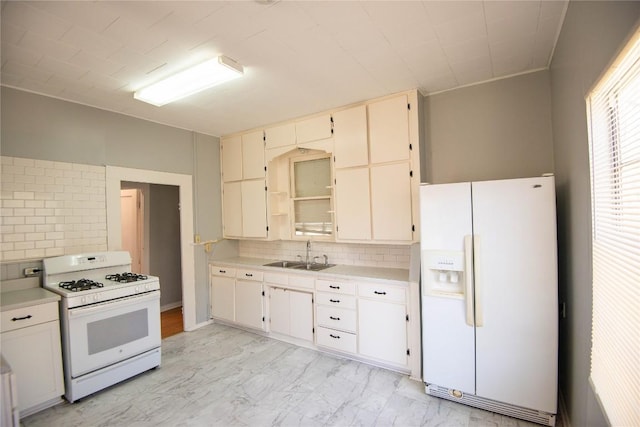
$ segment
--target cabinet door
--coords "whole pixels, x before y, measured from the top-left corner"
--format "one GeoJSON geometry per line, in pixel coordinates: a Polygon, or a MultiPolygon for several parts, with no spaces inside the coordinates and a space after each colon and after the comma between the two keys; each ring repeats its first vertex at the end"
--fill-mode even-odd
{"type": "Polygon", "coordinates": [[[409,120],[408,99],[405,94],[400,96],[377,102],[368,105],[369,119],[369,137],[371,164],[410,159],[409,143],[409,120]]]}
{"type": "Polygon", "coordinates": [[[295,125],[292,123],[276,126],[266,129],[265,130],[265,140],[266,144],[264,148],[269,149],[287,146],[294,146],[296,142],[295,125]]]}
{"type": "Polygon", "coordinates": [[[269,292],[269,302],[270,324],[270,331],[283,334],[288,335],[290,331],[290,319],[289,310],[290,300],[288,291],[281,288],[271,288],[269,292]]]}
{"type": "Polygon", "coordinates": [[[404,366],[407,362],[407,340],[406,305],[389,303],[364,299],[358,299],[358,325],[359,353],[366,356],[404,366]]]}
{"type": "Polygon", "coordinates": [[[65,393],[62,375],[62,363],[59,322],[53,321],[2,333],[1,338],[2,353],[16,375],[18,390],[18,407],[21,412],[60,396],[65,393]]]}
{"type": "Polygon", "coordinates": [[[235,137],[223,138],[221,141],[221,154],[222,176],[224,182],[237,181],[242,179],[243,175],[243,168],[242,147],[241,136],[233,136],[235,137]]]}
{"type": "Polygon", "coordinates": [[[230,321],[235,321],[234,311],[235,291],[235,278],[216,276],[211,276],[211,292],[210,296],[211,302],[211,316],[214,318],[230,321]]]}
{"type": "Polygon", "coordinates": [[[238,182],[226,183],[223,184],[223,217],[224,233],[225,237],[242,237],[242,220],[243,210],[242,203],[242,184],[239,180],[238,182]]]}
{"type": "Polygon", "coordinates": [[[371,199],[373,240],[403,241],[411,241],[413,236],[412,227],[412,209],[410,173],[410,167],[408,163],[392,164],[393,165],[376,166],[371,168],[371,199]]]}
{"type": "Polygon", "coordinates": [[[330,138],[331,136],[331,116],[328,114],[295,122],[296,144],[303,144],[307,142],[315,141],[330,138]]]}
{"type": "Polygon", "coordinates": [[[258,329],[263,329],[263,305],[262,282],[243,280],[236,280],[235,295],[235,321],[242,325],[258,329]]]}
{"type": "Polygon", "coordinates": [[[256,179],[265,177],[265,154],[263,132],[261,131],[257,131],[242,135],[242,163],[243,179],[256,179]]]}
{"type": "Polygon", "coordinates": [[[369,170],[366,166],[365,168],[347,169],[341,169],[335,170],[336,183],[335,186],[336,208],[337,235],[338,239],[347,240],[371,240],[371,212],[369,188],[369,170]]]}
{"type": "Polygon", "coordinates": [[[289,291],[290,303],[290,330],[289,334],[294,337],[313,342],[313,309],[312,294],[303,292],[289,291]]]}
{"type": "Polygon", "coordinates": [[[334,126],[334,146],[335,168],[340,168],[356,166],[363,166],[368,164],[369,158],[367,139],[367,121],[366,106],[362,105],[345,110],[339,111],[333,114],[334,126]]]}
{"type": "Polygon", "coordinates": [[[266,187],[265,180],[254,180],[250,181],[243,181],[241,189],[242,234],[243,237],[247,237],[262,238],[267,237],[267,219],[266,196],[266,187]]]}

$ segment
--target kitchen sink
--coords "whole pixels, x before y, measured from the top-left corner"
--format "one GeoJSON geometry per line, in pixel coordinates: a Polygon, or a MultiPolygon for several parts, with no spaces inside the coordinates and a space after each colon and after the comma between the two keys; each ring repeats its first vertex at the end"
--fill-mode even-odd
{"type": "Polygon", "coordinates": [[[277,262],[273,262],[266,264],[263,265],[266,266],[275,267],[286,268],[293,268],[304,267],[307,265],[303,262],[295,261],[275,261],[277,262]]]}
{"type": "Polygon", "coordinates": [[[305,262],[295,261],[277,261],[263,265],[265,266],[285,268],[294,269],[314,271],[318,271],[323,270],[327,268],[335,266],[335,264],[322,264],[314,263],[306,264],[305,262]]]}

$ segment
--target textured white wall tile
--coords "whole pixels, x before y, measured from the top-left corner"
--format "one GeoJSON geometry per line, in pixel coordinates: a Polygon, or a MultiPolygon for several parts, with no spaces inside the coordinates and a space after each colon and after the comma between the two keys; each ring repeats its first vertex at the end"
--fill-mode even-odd
{"type": "Polygon", "coordinates": [[[107,249],[105,192],[106,180],[106,172],[104,167],[1,156],[2,192],[0,197],[2,218],[2,246],[0,250],[0,260],[7,261],[54,256],[107,249]]]}

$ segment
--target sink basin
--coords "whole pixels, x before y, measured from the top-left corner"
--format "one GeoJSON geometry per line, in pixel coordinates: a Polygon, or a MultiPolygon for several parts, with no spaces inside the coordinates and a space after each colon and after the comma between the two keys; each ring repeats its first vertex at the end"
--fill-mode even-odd
{"type": "Polygon", "coordinates": [[[304,270],[314,271],[318,271],[323,270],[327,268],[335,266],[335,264],[308,264],[308,265],[303,263],[302,265],[294,266],[289,268],[304,270]]]}
{"type": "Polygon", "coordinates": [[[314,271],[318,271],[323,270],[327,268],[335,266],[335,264],[319,264],[315,263],[307,264],[303,262],[297,261],[277,261],[263,265],[265,266],[285,268],[294,269],[314,271]]]}
{"type": "Polygon", "coordinates": [[[306,264],[304,262],[294,261],[275,261],[277,262],[267,263],[269,264],[264,264],[264,266],[276,267],[285,268],[292,268],[305,267],[306,264]]]}

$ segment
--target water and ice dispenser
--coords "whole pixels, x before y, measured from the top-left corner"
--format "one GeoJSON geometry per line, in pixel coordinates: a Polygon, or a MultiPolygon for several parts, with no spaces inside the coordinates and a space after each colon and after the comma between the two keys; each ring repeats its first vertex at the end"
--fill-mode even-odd
{"type": "Polygon", "coordinates": [[[426,283],[423,283],[423,293],[428,294],[436,294],[445,296],[460,297],[464,296],[464,251],[443,251],[425,250],[422,255],[423,257],[423,268],[427,274],[423,275],[426,283]]]}

